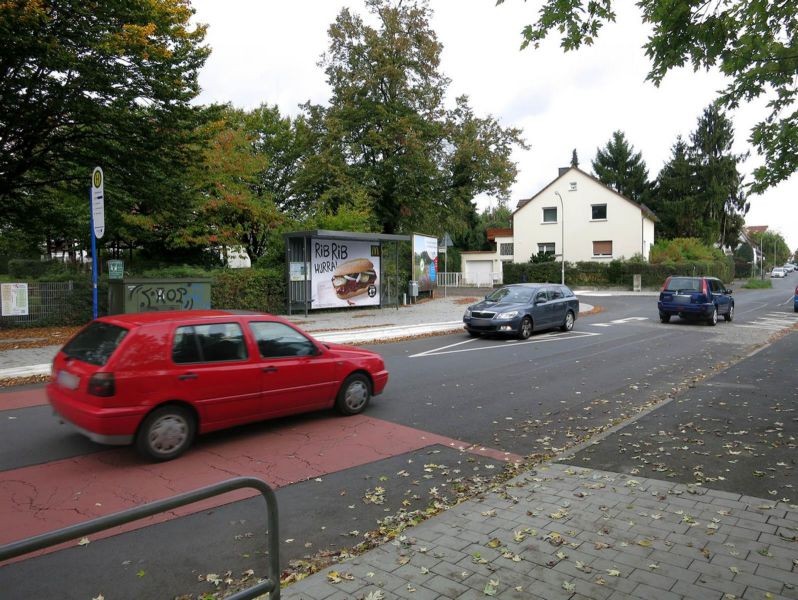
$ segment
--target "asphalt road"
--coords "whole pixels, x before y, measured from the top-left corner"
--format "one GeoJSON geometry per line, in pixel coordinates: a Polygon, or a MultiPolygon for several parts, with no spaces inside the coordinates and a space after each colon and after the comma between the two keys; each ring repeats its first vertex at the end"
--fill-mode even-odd
{"type": "MultiPolygon", "coordinates": [[[[573,333],[538,333],[527,341],[468,338],[465,333],[373,346],[384,355],[392,376],[387,391],[374,401],[360,427],[370,427],[372,436],[346,428],[347,420],[320,413],[208,435],[180,463],[203,472],[222,469],[218,461],[236,449],[236,462],[247,473],[267,465],[279,486],[281,557],[284,566],[315,553],[336,552],[362,541],[367,530],[396,527],[393,516],[472,493],[499,471],[506,456],[557,457],[569,463],[714,487],[767,498],[794,498],[795,377],[796,340],[791,300],[795,277],[774,281],[774,290],[737,291],[735,320],[712,327],[673,320],[669,325],[658,323],[655,298],[590,297],[601,312],[578,320],[573,333]],[[320,429],[332,431],[323,445],[300,443],[276,457],[255,456],[253,449],[281,435],[291,445],[292,436],[318,441],[320,429]],[[312,446],[312,457],[301,452],[312,446]]],[[[119,598],[163,598],[214,590],[204,577],[209,572],[236,578],[248,568],[262,575],[265,526],[262,500],[252,497],[0,568],[2,597],[119,598]]],[[[135,501],[135,487],[174,476],[138,463],[131,449],[107,449],[67,433],[50,418],[47,407],[35,405],[1,412],[0,491],[44,468],[71,468],[82,475],[72,491],[90,496],[94,479],[111,474],[108,484],[135,501]]],[[[53,507],[40,497],[28,509],[45,521],[53,507]]],[[[13,503],[28,501],[31,496],[12,491],[13,503]]]]}

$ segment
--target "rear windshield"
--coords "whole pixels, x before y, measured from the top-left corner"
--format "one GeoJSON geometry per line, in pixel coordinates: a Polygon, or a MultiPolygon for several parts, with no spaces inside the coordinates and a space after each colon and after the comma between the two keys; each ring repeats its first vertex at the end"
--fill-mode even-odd
{"type": "Polygon", "coordinates": [[[701,291],[701,282],[700,278],[690,277],[672,277],[666,288],[666,291],[685,292],[697,292],[701,291]]]}
{"type": "Polygon", "coordinates": [[[105,365],[129,330],[107,323],[96,321],[90,324],[65,345],[62,350],[68,357],[80,360],[87,363],[99,366],[105,365]]]}

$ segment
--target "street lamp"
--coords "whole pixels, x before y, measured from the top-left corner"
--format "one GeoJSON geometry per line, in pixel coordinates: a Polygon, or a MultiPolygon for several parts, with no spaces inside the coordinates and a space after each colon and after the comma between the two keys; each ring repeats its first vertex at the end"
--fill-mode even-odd
{"type": "Polygon", "coordinates": [[[555,191],[555,195],[559,198],[561,206],[561,263],[561,284],[564,285],[565,283],[565,274],[564,233],[564,205],[563,200],[559,192],[555,191]]]}

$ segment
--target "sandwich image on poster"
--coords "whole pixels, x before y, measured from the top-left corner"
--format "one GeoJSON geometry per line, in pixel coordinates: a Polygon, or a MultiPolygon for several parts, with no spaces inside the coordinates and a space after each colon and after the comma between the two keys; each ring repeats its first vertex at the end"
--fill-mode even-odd
{"type": "Polygon", "coordinates": [[[350,243],[345,246],[341,244],[329,249],[318,247],[318,260],[314,260],[312,276],[312,291],[311,308],[331,308],[353,306],[368,306],[379,305],[379,256],[368,256],[371,252],[370,244],[360,248],[360,243],[350,243]]]}
{"type": "Polygon", "coordinates": [[[347,261],[338,266],[333,272],[333,276],[331,282],[336,294],[339,299],[348,299],[359,295],[368,293],[370,288],[376,291],[375,284],[377,279],[377,275],[372,262],[365,258],[358,258],[347,261]]]}

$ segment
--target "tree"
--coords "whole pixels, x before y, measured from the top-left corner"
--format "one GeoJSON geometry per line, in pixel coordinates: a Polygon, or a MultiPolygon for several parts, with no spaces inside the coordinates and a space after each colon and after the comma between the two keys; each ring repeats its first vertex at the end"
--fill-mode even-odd
{"type": "MultiPolygon", "coordinates": [[[[710,3],[695,0],[680,2],[669,0],[639,0],[643,20],[652,30],[644,49],[652,64],[647,79],[658,86],[670,70],[690,64],[695,70],[716,68],[732,80],[717,98],[721,106],[730,110],[760,97],[767,99],[764,117],[752,128],[749,140],[765,161],[765,165],[755,170],[754,192],[760,192],[786,179],[798,169],[798,112],[795,108],[798,90],[794,80],[798,67],[798,53],[795,49],[796,11],[794,2],[752,2],[748,0],[720,0],[710,3]]],[[[524,27],[522,49],[531,43],[535,48],[554,30],[561,34],[561,45],[565,51],[576,50],[584,44],[591,45],[604,24],[615,20],[614,0],[545,0],[536,23],[524,27]]]]}
{"type": "Polygon", "coordinates": [[[691,134],[691,157],[694,164],[696,184],[695,197],[699,205],[699,213],[707,227],[704,237],[705,242],[718,244],[725,246],[736,247],[741,229],[744,224],[742,217],[747,211],[746,195],[742,190],[742,177],[738,171],[738,166],[746,156],[733,154],[734,130],[732,123],[718,108],[716,104],[711,104],[704,111],[698,121],[696,130],[691,134]]]}
{"type": "Polygon", "coordinates": [[[248,126],[251,116],[227,107],[222,119],[210,125],[210,139],[198,153],[199,157],[194,178],[196,192],[199,197],[196,219],[189,221],[189,228],[182,228],[186,232],[185,245],[203,248],[218,248],[224,254],[229,246],[244,246],[253,262],[263,254],[271,231],[277,227],[282,219],[270,195],[258,194],[263,174],[269,166],[270,157],[258,149],[263,142],[248,126]]]}
{"type": "Polygon", "coordinates": [[[650,200],[651,207],[658,219],[656,226],[657,238],[668,240],[678,238],[709,238],[704,229],[705,223],[696,198],[697,192],[696,175],[694,165],[690,158],[688,144],[679,136],[671,150],[671,158],[665,163],[658,176],[650,200]]]}
{"type": "Polygon", "coordinates": [[[9,222],[28,222],[31,211],[51,209],[38,205],[50,199],[57,204],[65,193],[86,199],[89,175],[93,166],[101,164],[106,172],[106,188],[109,232],[129,228],[125,235],[161,235],[178,220],[185,189],[181,177],[190,161],[189,147],[206,111],[189,103],[198,93],[197,74],[210,51],[202,45],[206,28],[189,24],[193,12],[186,0],[164,0],[156,2],[83,2],[75,0],[14,0],[0,4],[0,143],[0,212],[9,222]],[[163,219],[152,217],[160,209],[163,219]]]}
{"type": "Polygon", "coordinates": [[[635,153],[633,147],[628,142],[623,132],[615,131],[604,149],[597,149],[596,157],[592,162],[593,170],[600,181],[620,194],[637,202],[642,202],[649,189],[648,174],[645,163],[640,152],[635,153]]]}
{"type": "Polygon", "coordinates": [[[476,194],[500,195],[508,193],[517,172],[510,158],[513,146],[523,144],[518,130],[501,128],[494,119],[475,117],[465,98],[458,98],[455,109],[446,111],[444,99],[449,80],[439,72],[441,45],[429,24],[430,12],[426,2],[392,2],[388,0],[367,0],[366,6],[376,19],[377,27],[370,26],[348,9],[343,9],[329,29],[330,47],[322,62],[332,94],[328,107],[306,106],[305,117],[316,135],[314,143],[318,151],[306,164],[301,175],[303,190],[310,190],[334,212],[353,196],[370,202],[379,228],[386,233],[421,230],[431,233],[466,233],[477,217],[473,199],[476,194]]]}
{"type": "Polygon", "coordinates": [[[577,167],[578,169],[579,163],[576,147],[575,149],[574,147],[572,154],[571,162],[570,166],[573,167],[577,167]]]}

